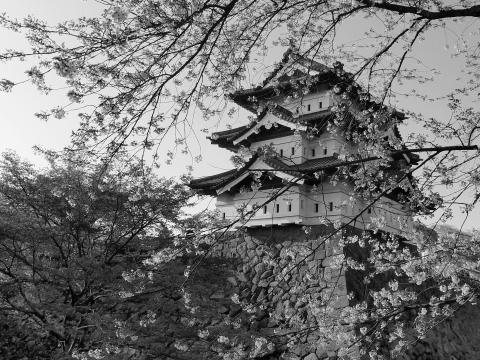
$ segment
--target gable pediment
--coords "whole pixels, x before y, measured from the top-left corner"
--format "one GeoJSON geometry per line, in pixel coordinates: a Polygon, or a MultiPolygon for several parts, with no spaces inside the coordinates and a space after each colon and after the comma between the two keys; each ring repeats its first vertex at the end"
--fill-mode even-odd
{"type": "Polygon", "coordinates": [[[259,158],[249,166],[244,171],[240,176],[236,177],[228,182],[223,186],[216,190],[218,196],[219,195],[230,190],[241,183],[246,179],[252,175],[256,173],[273,173],[277,177],[287,181],[294,181],[298,184],[303,184],[304,180],[298,178],[303,175],[297,171],[292,169],[287,165],[282,162],[269,161],[265,161],[259,158]]]}
{"type": "Polygon", "coordinates": [[[267,112],[258,123],[253,126],[247,131],[240,136],[233,140],[233,144],[237,145],[254,135],[258,135],[263,129],[267,130],[267,131],[280,126],[295,131],[297,130],[302,131],[306,131],[308,126],[299,124],[292,121],[286,120],[275,114],[271,111],[267,111],[267,112]]]}

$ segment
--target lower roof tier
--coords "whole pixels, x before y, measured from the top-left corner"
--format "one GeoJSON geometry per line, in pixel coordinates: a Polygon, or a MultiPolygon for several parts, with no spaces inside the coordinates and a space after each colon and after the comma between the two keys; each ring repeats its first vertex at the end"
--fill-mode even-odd
{"type": "Polygon", "coordinates": [[[300,164],[288,163],[279,157],[262,157],[255,155],[240,169],[234,169],[214,175],[191,180],[189,185],[192,189],[197,190],[200,194],[209,195],[215,195],[220,194],[221,190],[233,182],[247,177],[255,172],[272,172],[275,176],[289,180],[302,179],[296,181],[302,183],[304,179],[318,171],[332,171],[345,161],[340,160],[335,156],[331,156],[313,159],[304,162],[300,164]]]}

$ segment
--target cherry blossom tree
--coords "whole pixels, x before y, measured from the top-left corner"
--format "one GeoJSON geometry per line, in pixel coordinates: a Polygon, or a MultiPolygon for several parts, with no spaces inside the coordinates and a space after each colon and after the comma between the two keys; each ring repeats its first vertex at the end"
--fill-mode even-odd
{"type": "MultiPolygon", "coordinates": [[[[39,171],[30,164],[21,160],[12,152],[2,158],[0,165],[1,184],[0,189],[0,313],[22,329],[38,347],[47,347],[41,351],[51,358],[62,358],[82,349],[90,350],[100,343],[108,343],[109,333],[115,334],[115,321],[121,317],[116,309],[131,293],[122,277],[128,277],[129,271],[138,269],[138,263],[150,251],[165,247],[182,227],[179,215],[190,194],[183,184],[177,184],[170,180],[160,179],[138,167],[115,162],[107,164],[82,163],[78,157],[69,159],[49,156],[50,164],[47,170],[39,171]]],[[[15,358],[18,354],[7,354],[7,358],[15,358]]]]}
{"type": "MultiPolygon", "coordinates": [[[[41,118],[63,117],[79,105],[88,110],[80,113],[81,125],[74,137],[74,144],[89,144],[112,154],[126,146],[154,151],[167,133],[175,134],[175,144],[188,152],[187,135],[198,109],[205,117],[211,117],[224,110],[223,96],[241,86],[249,86],[247,76],[273,45],[284,46],[292,45],[307,57],[316,58],[330,66],[336,59],[349,64],[355,78],[364,81],[367,91],[374,91],[383,100],[396,90],[396,82],[414,77],[417,81],[424,76],[418,71],[418,63],[412,60],[428,33],[440,31],[451,23],[478,19],[480,10],[474,1],[461,1],[453,5],[443,1],[411,1],[406,3],[398,1],[237,1],[116,1],[100,0],[105,10],[99,18],[85,18],[56,25],[50,25],[31,17],[16,21],[2,15],[2,26],[24,34],[31,44],[31,51],[7,50],[0,56],[4,60],[40,58],[27,72],[29,80],[45,92],[51,91],[48,74],[53,73],[67,81],[69,104],[36,114],[41,118]],[[346,26],[356,27],[378,18],[382,20],[382,28],[367,29],[365,46],[347,47],[336,35],[346,26]]],[[[460,38],[456,54],[466,64],[465,87],[455,92],[474,91],[477,86],[478,60],[475,40],[460,38]]],[[[476,139],[475,112],[459,107],[457,117],[472,120],[459,135],[465,143],[476,139]]],[[[4,78],[1,89],[8,91],[18,84],[4,78]]]]}

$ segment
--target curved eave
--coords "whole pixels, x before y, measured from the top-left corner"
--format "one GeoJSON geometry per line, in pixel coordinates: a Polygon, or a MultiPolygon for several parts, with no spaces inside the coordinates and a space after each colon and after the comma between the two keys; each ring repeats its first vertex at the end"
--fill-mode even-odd
{"type": "Polygon", "coordinates": [[[238,146],[233,144],[233,140],[237,138],[250,129],[252,125],[246,125],[228,130],[213,133],[210,137],[206,137],[211,141],[211,143],[219,146],[219,147],[227,149],[234,152],[238,151],[238,146]]]}
{"type": "Polygon", "coordinates": [[[191,189],[195,190],[198,194],[203,195],[209,195],[213,196],[216,195],[216,190],[218,186],[234,178],[237,171],[236,168],[228,171],[210,176],[205,177],[192,180],[188,185],[191,189]]]}
{"type": "Polygon", "coordinates": [[[223,148],[233,152],[237,152],[239,147],[238,146],[233,144],[231,140],[223,140],[225,139],[220,140],[216,140],[211,137],[206,137],[210,140],[211,144],[213,144],[218,146],[221,148],[223,148]]]}
{"type": "Polygon", "coordinates": [[[237,91],[234,93],[228,94],[228,97],[235,103],[245,109],[253,113],[257,114],[257,107],[254,101],[248,98],[254,97],[258,99],[266,98],[275,96],[275,92],[273,87],[269,87],[265,88],[259,86],[251,89],[237,91]]]}
{"type": "Polygon", "coordinates": [[[258,156],[254,155],[241,169],[234,169],[230,170],[217,174],[191,180],[188,186],[195,191],[200,194],[205,195],[217,195],[216,190],[220,188],[233,179],[240,176],[257,160],[258,156]]]}
{"type": "MultiPolygon", "coordinates": [[[[256,102],[251,98],[260,99],[268,99],[279,95],[279,92],[282,93],[288,92],[292,90],[292,82],[301,80],[301,78],[292,78],[291,80],[280,82],[275,86],[268,86],[264,87],[260,86],[253,88],[237,91],[228,95],[228,97],[238,105],[255,114],[257,109],[256,102]]],[[[310,86],[311,89],[322,84],[328,84],[333,85],[332,81],[339,79],[333,71],[329,71],[322,74],[314,76],[315,80],[310,86]]]]}

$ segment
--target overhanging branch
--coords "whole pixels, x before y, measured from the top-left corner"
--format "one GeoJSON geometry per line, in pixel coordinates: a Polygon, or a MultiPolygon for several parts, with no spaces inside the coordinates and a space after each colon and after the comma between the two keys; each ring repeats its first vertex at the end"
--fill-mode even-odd
{"type": "Polygon", "coordinates": [[[462,17],[480,17],[480,5],[475,5],[468,8],[456,9],[443,9],[436,11],[432,11],[415,6],[404,5],[384,1],[360,0],[361,4],[380,9],[386,10],[400,14],[413,14],[424,19],[434,20],[451,18],[462,17]]]}
{"type": "MultiPolygon", "coordinates": [[[[461,146],[463,145],[454,145],[456,146],[434,147],[414,149],[405,149],[391,152],[385,155],[391,157],[398,155],[412,153],[434,152],[438,153],[442,152],[459,151],[465,151],[478,150],[478,145],[461,146]]],[[[302,173],[307,174],[312,174],[319,171],[334,169],[339,167],[359,164],[371,161],[379,160],[385,157],[377,156],[371,156],[369,157],[337,163],[330,165],[320,167],[314,170],[302,171],[302,173]]],[[[288,172],[300,172],[299,168],[293,166],[289,166],[289,168],[281,169],[256,169],[250,171],[268,171],[273,172],[277,171],[288,172]]]]}

